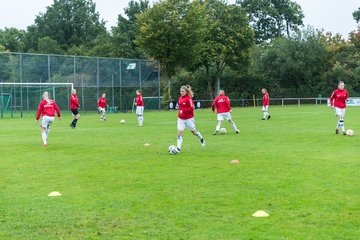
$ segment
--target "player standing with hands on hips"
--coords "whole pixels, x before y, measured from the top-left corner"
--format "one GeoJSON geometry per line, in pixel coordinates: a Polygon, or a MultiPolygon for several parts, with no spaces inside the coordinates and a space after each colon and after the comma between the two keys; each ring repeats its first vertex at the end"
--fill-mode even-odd
{"type": "Polygon", "coordinates": [[[346,89],[345,90],[345,85],[343,81],[339,81],[338,88],[339,89],[334,90],[330,98],[330,103],[331,107],[335,110],[335,113],[338,118],[338,121],[337,126],[335,132],[337,134],[339,134],[339,127],[342,131],[344,136],[345,135],[346,135],[344,124],[344,119],[346,106],[346,102],[348,99],[348,93],[346,89]]]}
{"type": "Polygon", "coordinates": [[[195,107],[194,102],[192,98],[193,97],[193,93],[190,86],[186,85],[187,86],[182,86],[180,89],[180,95],[181,95],[178,100],[178,106],[179,106],[177,126],[178,130],[177,145],[177,149],[180,153],[183,141],[183,133],[186,128],[190,130],[195,136],[197,136],[203,146],[205,146],[205,141],[200,132],[197,131],[195,126],[194,113],[194,109],[195,107]]]}
{"type": "Polygon", "coordinates": [[[269,96],[267,90],[264,88],[262,88],[263,100],[262,102],[263,104],[262,108],[263,116],[261,120],[265,120],[267,117],[268,121],[271,117],[269,113],[268,114],[269,102],[269,96]]]}
{"type": "Polygon", "coordinates": [[[137,90],[136,93],[136,99],[135,103],[136,107],[136,113],[138,120],[138,126],[142,126],[143,124],[143,118],[144,106],[144,102],[141,90],[137,90]]]}
{"type": "Polygon", "coordinates": [[[60,110],[54,101],[50,99],[49,93],[45,91],[42,96],[43,100],[39,103],[38,109],[36,117],[36,123],[37,123],[40,117],[41,116],[42,116],[41,129],[41,134],[43,142],[43,146],[47,146],[48,145],[47,141],[50,130],[50,125],[54,122],[55,116],[55,111],[60,121],[61,119],[61,115],[60,110]]]}
{"type": "Polygon", "coordinates": [[[217,125],[215,131],[212,135],[216,135],[219,131],[221,127],[221,125],[224,120],[228,120],[231,125],[233,129],[236,133],[239,133],[239,131],[235,124],[232,120],[230,112],[231,112],[231,107],[229,98],[225,94],[224,90],[220,90],[219,92],[219,96],[216,97],[212,104],[212,111],[215,112],[215,107],[217,111],[217,125]]]}
{"type": "Polygon", "coordinates": [[[100,121],[106,121],[106,117],[105,112],[106,114],[106,107],[108,106],[107,103],[106,99],[106,95],[107,94],[103,93],[101,98],[99,98],[97,103],[98,109],[98,111],[100,115],[100,121]]]}
{"type": "Polygon", "coordinates": [[[73,115],[73,120],[71,124],[70,123],[70,127],[74,129],[76,126],[77,122],[80,117],[79,111],[78,109],[80,106],[79,100],[77,95],[76,93],[76,89],[73,89],[70,98],[70,109],[73,115]]]}

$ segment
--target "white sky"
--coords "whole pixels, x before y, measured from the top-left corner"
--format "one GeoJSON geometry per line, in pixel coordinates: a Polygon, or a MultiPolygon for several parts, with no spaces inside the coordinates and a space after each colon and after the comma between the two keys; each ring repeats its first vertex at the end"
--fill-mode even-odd
{"type": "MultiPolygon", "coordinates": [[[[340,33],[345,37],[347,37],[348,33],[357,29],[357,25],[352,16],[352,12],[356,10],[360,7],[360,0],[295,0],[302,8],[305,15],[304,24],[312,26],[336,33],[340,33]]],[[[47,6],[52,4],[54,0],[0,0],[0,29],[4,29],[6,27],[15,27],[21,29],[26,29],[26,27],[34,23],[35,16],[41,12],[45,12],[47,6]]],[[[92,0],[96,3],[98,12],[100,13],[100,17],[106,21],[108,29],[116,25],[118,14],[123,13],[123,9],[128,5],[129,0],[92,0]]],[[[236,0],[228,0],[229,3],[234,3],[236,0]]]]}

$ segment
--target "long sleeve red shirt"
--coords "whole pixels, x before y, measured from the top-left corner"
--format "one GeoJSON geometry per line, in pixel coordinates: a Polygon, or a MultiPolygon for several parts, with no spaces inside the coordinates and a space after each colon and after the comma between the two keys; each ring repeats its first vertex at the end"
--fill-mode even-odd
{"type": "Polygon", "coordinates": [[[144,106],[144,101],[142,95],[137,95],[136,98],[136,106],[144,106]]]}
{"type": "Polygon", "coordinates": [[[178,100],[179,111],[178,112],[178,117],[183,120],[189,119],[194,117],[194,108],[195,108],[193,100],[189,95],[184,95],[186,96],[181,96],[178,100]]]}
{"type": "Polygon", "coordinates": [[[54,117],[55,116],[55,112],[57,112],[57,116],[60,117],[61,115],[60,110],[56,104],[53,100],[42,100],[39,105],[38,108],[37,114],[36,116],[36,120],[40,120],[39,119],[41,115],[44,116],[54,117]]]}
{"type": "Polygon", "coordinates": [[[342,109],[346,108],[346,102],[348,98],[348,93],[346,89],[340,90],[341,89],[336,89],[332,94],[330,98],[330,103],[332,107],[336,107],[342,109]]]}
{"type": "Polygon", "coordinates": [[[263,101],[263,106],[269,106],[269,96],[267,92],[263,94],[263,98],[262,103],[263,101]]]}
{"type": "Polygon", "coordinates": [[[76,94],[71,94],[70,99],[70,109],[77,109],[80,105],[78,97],[76,94]]]}
{"type": "Polygon", "coordinates": [[[106,98],[99,98],[97,105],[97,106],[102,108],[106,108],[107,105],[106,98]]]}
{"type": "Polygon", "coordinates": [[[219,95],[221,96],[216,97],[212,104],[212,110],[215,111],[215,106],[217,109],[217,113],[223,113],[230,112],[231,108],[230,101],[228,97],[224,95],[219,95]]]}

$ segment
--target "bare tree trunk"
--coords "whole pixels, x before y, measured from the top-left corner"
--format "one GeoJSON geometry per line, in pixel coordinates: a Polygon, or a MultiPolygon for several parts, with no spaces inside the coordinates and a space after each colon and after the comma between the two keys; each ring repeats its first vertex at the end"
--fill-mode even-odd
{"type": "Polygon", "coordinates": [[[217,94],[219,92],[221,88],[220,87],[220,75],[217,75],[216,82],[216,88],[217,94]]]}
{"type": "Polygon", "coordinates": [[[290,30],[289,27],[290,29],[289,23],[290,22],[286,21],[286,26],[287,36],[290,37],[290,30]]]}
{"type": "Polygon", "coordinates": [[[206,70],[206,77],[208,85],[209,95],[212,101],[214,98],[214,97],[212,89],[210,77],[209,70],[209,66],[205,66],[206,70]]]}

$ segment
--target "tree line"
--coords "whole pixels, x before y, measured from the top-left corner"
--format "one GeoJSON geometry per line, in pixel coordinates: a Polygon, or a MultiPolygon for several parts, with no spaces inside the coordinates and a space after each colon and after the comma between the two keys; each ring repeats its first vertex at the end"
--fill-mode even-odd
{"type": "MultiPolygon", "coordinates": [[[[100,18],[96,5],[92,0],[54,0],[53,4],[35,17],[34,23],[23,30],[12,28],[0,29],[0,51],[109,57],[155,59],[161,62],[162,92],[166,100],[177,97],[179,86],[187,83],[194,87],[196,99],[213,99],[218,89],[223,88],[231,98],[249,98],[254,94],[260,97],[260,89],[265,86],[273,97],[315,97],[319,94],[329,96],[339,80],[344,80],[351,95],[360,95],[360,28],[349,33],[348,38],[344,39],[341,35],[328,33],[303,24],[304,15],[301,8],[294,0],[237,0],[236,4],[229,4],[223,0],[160,0],[151,5],[148,0],[131,0],[125,10],[123,15],[119,14],[117,24],[107,31],[105,21],[100,18]]],[[[360,8],[353,12],[354,21],[360,24],[360,8]]]]}

